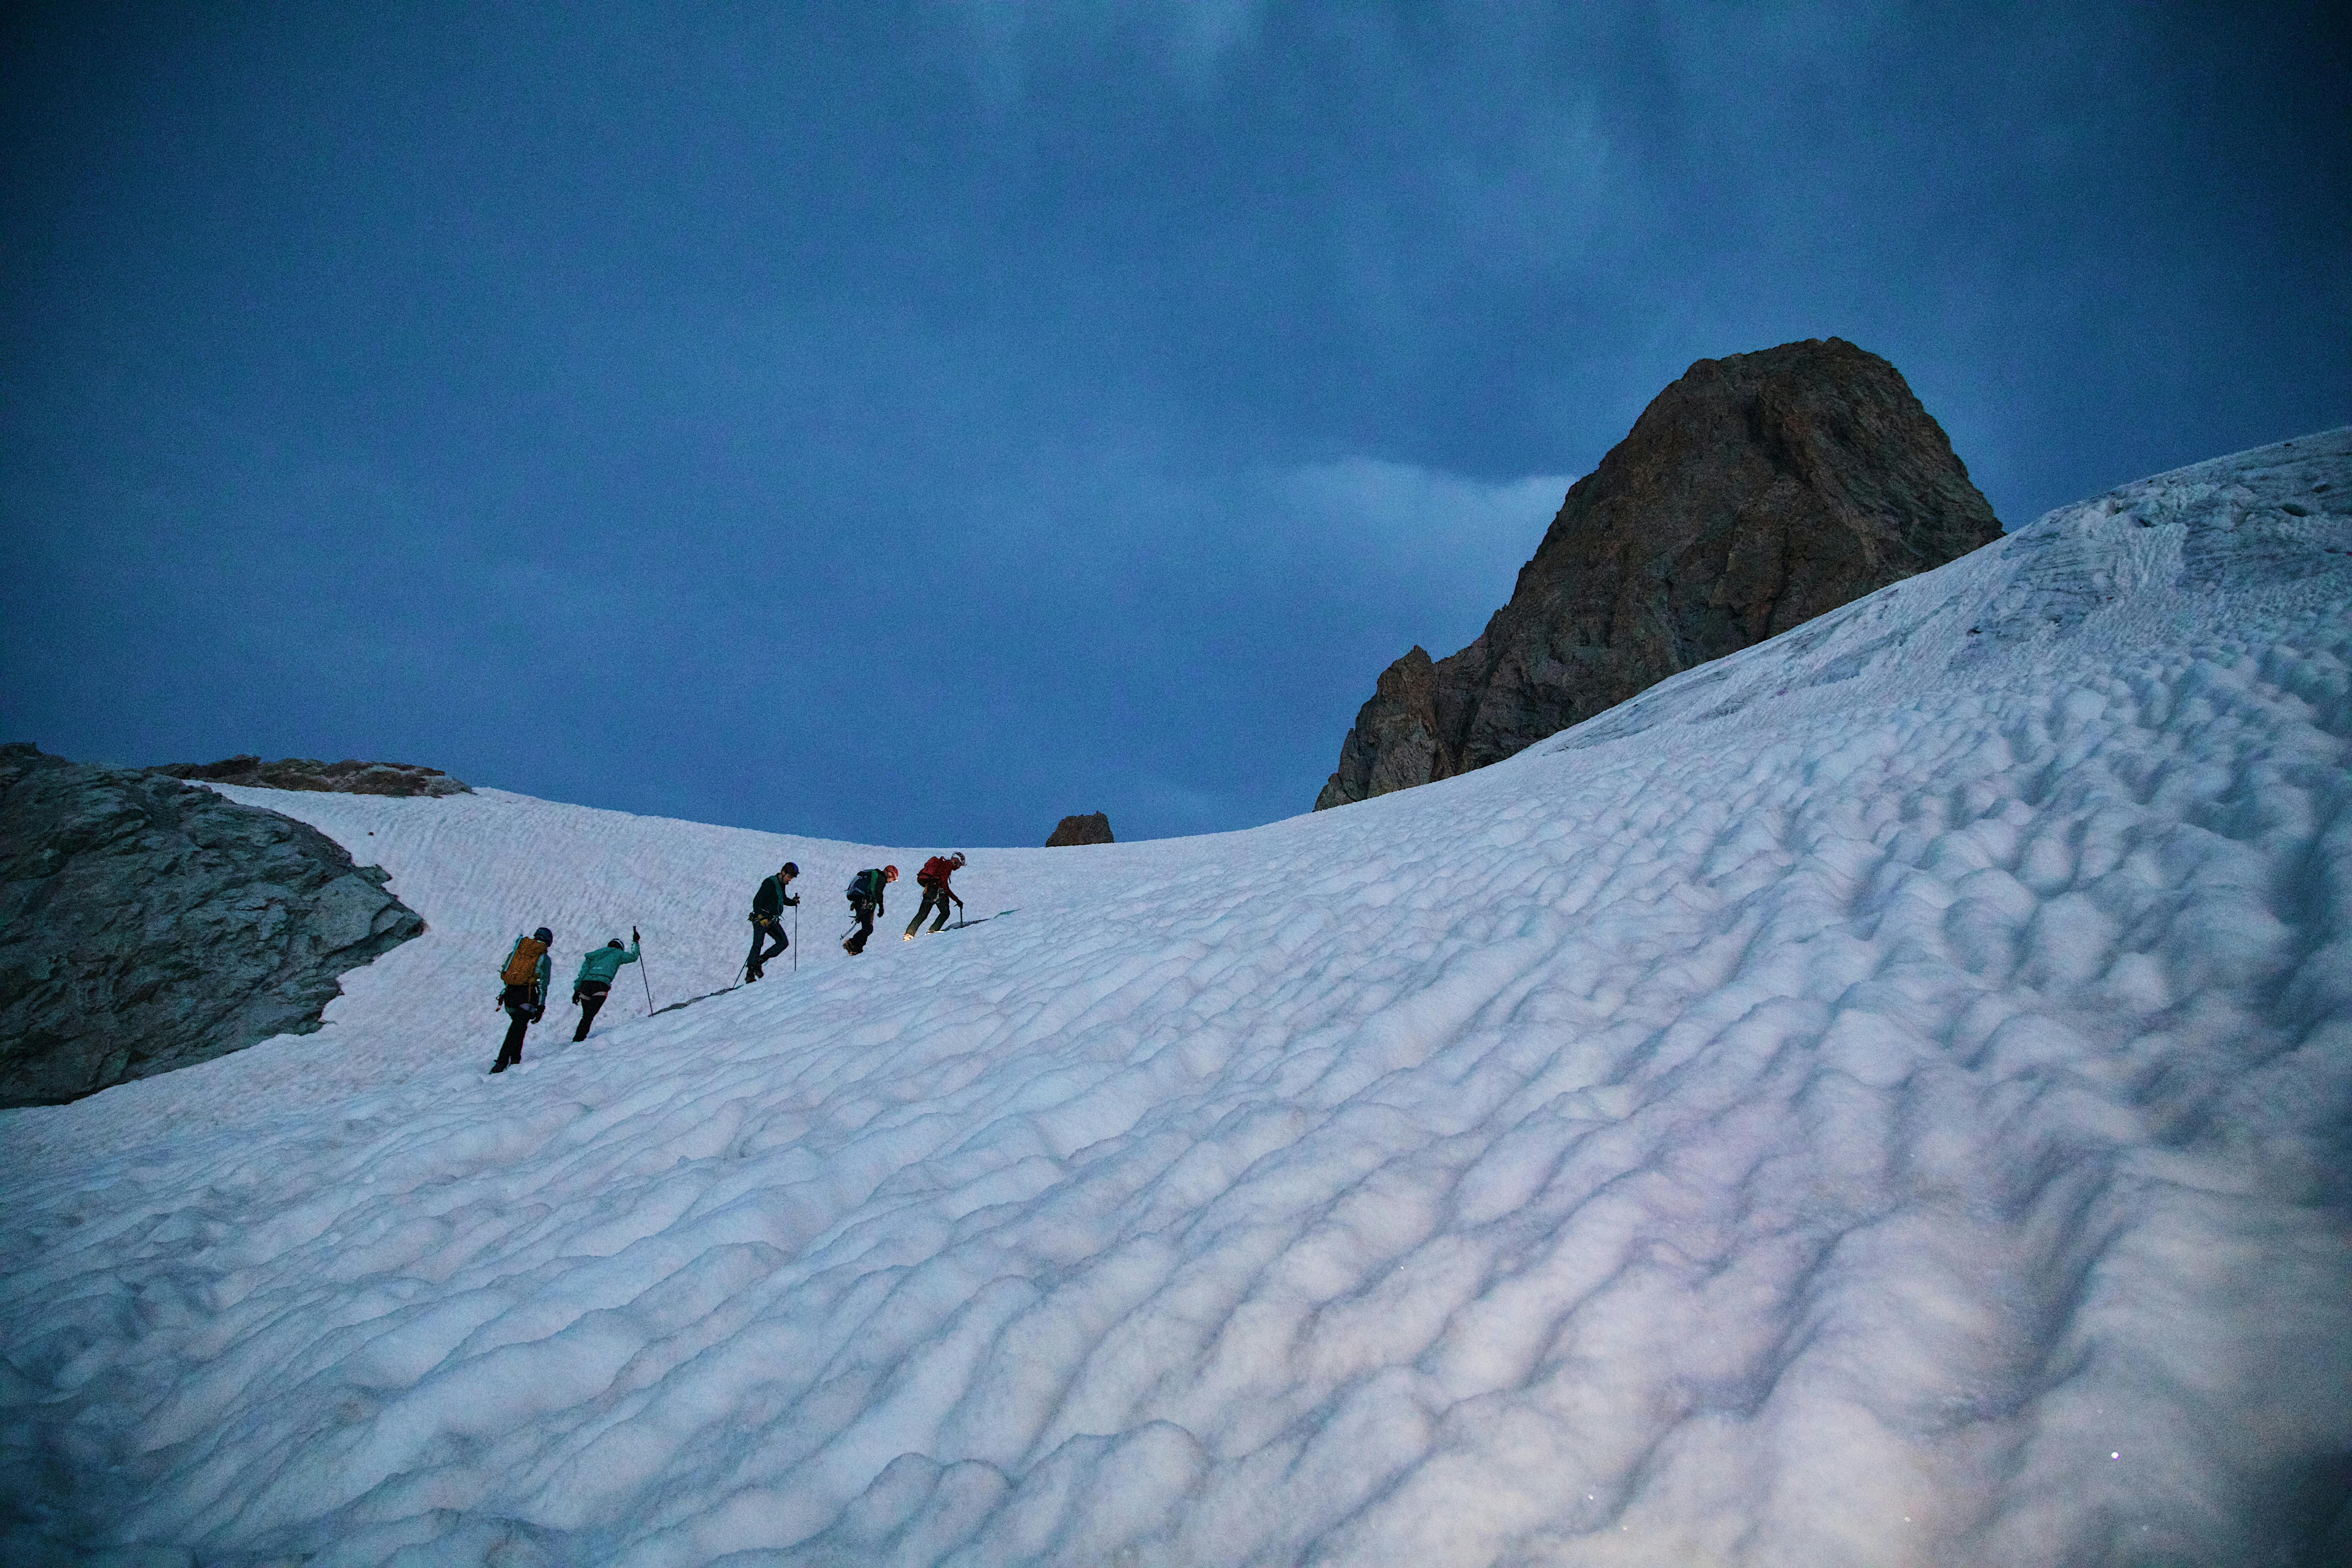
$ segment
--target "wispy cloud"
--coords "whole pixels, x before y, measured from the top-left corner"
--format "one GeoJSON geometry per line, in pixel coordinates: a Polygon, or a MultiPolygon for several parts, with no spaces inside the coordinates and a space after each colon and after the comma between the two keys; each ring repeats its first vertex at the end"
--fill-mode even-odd
{"type": "Polygon", "coordinates": [[[1374,550],[1400,567],[1419,567],[1437,559],[1519,565],[1558,508],[1574,477],[1543,473],[1504,481],[1486,481],[1415,465],[1353,456],[1338,461],[1302,466],[1278,476],[1272,488],[1303,525],[1374,550]]]}
{"type": "Polygon", "coordinates": [[[984,100],[1002,108],[1017,98],[1036,69],[1117,44],[1137,48],[1175,82],[1200,90],[1212,87],[1225,57],[1255,37],[1262,22],[1263,0],[936,0],[937,9],[958,39],[965,66],[984,100]]]}
{"type": "Polygon", "coordinates": [[[1267,487],[1270,510],[1292,549],[1313,558],[1349,562],[1408,587],[1423,624],[1412,634],[1441,657],[1470,640],[1508,596],[1518,568],[1530,557],[1574,478],[1545,473],[1504,480],[1486,480],[1396,461],[1352,457],[1294,468],[1274,477],[1267,487]]]}

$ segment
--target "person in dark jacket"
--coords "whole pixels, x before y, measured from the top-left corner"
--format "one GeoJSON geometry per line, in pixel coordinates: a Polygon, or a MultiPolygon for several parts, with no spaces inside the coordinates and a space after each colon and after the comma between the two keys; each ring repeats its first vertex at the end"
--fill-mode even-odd
{"type": "Polygon", "coordinates": [[[872,933],[876,918],[885,912],[885,891],[888,883],[896,880],[898,871],[894,865],[883,868],[860,870],[848,885],[846,895],[858,928],[842,942],[845,950],[852,955],[861,954],[872,933]]]}
{"type": "Polygon", "coordinates": [[[509,1015],[509,1027],[491,1073],[497,1074],[521,1061],[523,1042],[529,1026],[542,1017],[551,980],[551,965],[548,953],[552,942],[552,931],[542,925],[529,937],[519,937],[500,972],[502,986],[498,1004],[509,1015]]]}
{"type": "Polygon", "coordinates": [[[573,1038],[575,1043],[585,1040],[595,1015],[606,1000],[619,967],[640,960],[640,943],[636,929],[632,927],[631,945],[625,950],[618,937],[611,939],[606,945],[585,953],[575,981],[572,1000],[582,1011],[573,1038]]]}
{"type": "Polygon", "coordinates": [[[951,890],[949,884],[952,874],[966,863],[966,857],[960,851],[948,858],[933,857],[917,873],[918,885],[923,889],[922,901],[916,915],[906,929],[905,937],[910,940],[926,917],[937,906],[937,918],[930,929],[935,932],[945,927],[951,900],[960,908],[962,901],[951,890]]]}
{"type": "Polygon", "coordinates": [[[780,917],[782,908],[798,906],[799,900],[788,892],[790,883],[800,872],[796,864],[787,860],[776,873],[763,879],[756,891],[750,919],[752,925],[751,950],[744,967],[744,983],[752,983],[762,978],[764,962],[783,952],[790,945],[780,917]],[[763,953],[763,942],[771,943],[763,953]]]}

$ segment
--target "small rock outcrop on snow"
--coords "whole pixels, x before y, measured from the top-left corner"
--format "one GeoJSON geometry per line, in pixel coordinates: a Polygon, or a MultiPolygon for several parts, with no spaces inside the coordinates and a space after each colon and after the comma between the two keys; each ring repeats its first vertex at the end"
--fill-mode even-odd
{"type": "Polygon", "coordinates": [[[341,993],[337,977],[423,931],[423,921],[386,890],[382,869],[355,867],[350,854],[312,826],[137,769],[75,764],[22,742],[0,746],[0,1107],[63,1103],[122,1082],[216,1058],[278,1034],[315,1031],[324,1005],[341,993]]]}
{"type": "Polygon", "coordinates": [[[441,796],[471,791],[469,785],[438,770],[415,764],[364,762],[351,758],[331,763],[307,758],[287,758],[267,763],[255,754],[239,754],[216,763],[166,764],[152,771],[183,780],[274,789],[335,792],[393,796],[441,796]]]}
{"type": "Polygon", "coordinates": [[[1380,677],[1315,805],[1318,810],[1466,773],[1600,713],[1669,676],[1760,642],[1888,584],[1939,565],[2000,537],[2001,527],[1939,427],[1890,363],[1834,337],[1698,363],[1648,405],[1627,437],[1570,490],[1507,603],[1470,647],[1438,661],[1417,645],[1380,677]]]}
{"type": "Polygon", "coordinates": [[[1115,842],[1107,814],[1097,811],[1092,814],[1068,816],[1062,819],[1045,843],[1046,847],[1107,844],[1115,842]]]}

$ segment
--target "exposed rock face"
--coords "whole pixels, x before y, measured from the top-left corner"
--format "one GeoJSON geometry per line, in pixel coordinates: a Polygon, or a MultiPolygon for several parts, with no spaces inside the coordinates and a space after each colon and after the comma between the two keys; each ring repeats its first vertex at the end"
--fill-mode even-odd
{"type": "Polygon", "coordinates": [[[1994,541],[2001,527],[1940,428],[1888,362],[1834,337],[1698,363],[1658,396],[1595,470],[1574,485],[1505,606],[1470,647],[1437,661],[1417,646],[1381,675],[1315,806],[1334,806],[1482,767],[1615,705],[1664,678],[1769,638],[1811,617],[1994,541]]]}
{"type": "Polygon", "coordinates": [[[382,869],[356,867],[342,848],[310,826],[142,770],[78,765],[16,742],[0,747],[0,1107],[60,1103],[127,1080],[210,1059],[280,1033],[315,1031],[323,1005],[341,992],[336,978],[423,931],[424,921],[384,890],[382,869]]]}
{"type": "Polygon", "coordinates": [[[1097,812],[1090,815],[1065,816],[1046,841],[1047,847],[1112,843],[1114,839],[1107,814],[1097,812]]]}
{"type": "Polygon", "coordinates": [[[436,769],[413,764],[362,762],[350,759],[330,763],[312,759],[290,758],[265,763],[257,755],[241,754],[213,763],[166,764],[152,771],[175,778],[254,787],[398,796],[436,796],[471,792],[469,786],[436,769]]]}

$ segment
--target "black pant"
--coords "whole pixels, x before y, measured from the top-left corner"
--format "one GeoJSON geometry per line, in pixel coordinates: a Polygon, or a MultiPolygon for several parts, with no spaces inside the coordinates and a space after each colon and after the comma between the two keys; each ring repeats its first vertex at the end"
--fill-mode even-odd
{"type": "Polygon", "coordinates": [[[575,999],[581,1008],[581,1017],[573,1037],[575,1044],[586,1038],[594,1017],[609,996],[610,985],[591,981],[583,983],[575,991],[575,999]]]}
{"type": "Polygon", "coordinates": [[[946,887],[939,885],[925,885],[923,892],[923,899],[917,914],[907,928],[906,935],[911,936],[921,924],[926,915],[929,914],[936,903],[938,917],[930,930],[937,931],[945,926],[950,911],[951,895],[946,887]]]}
{"type": "Polygon", "coordinates": [[[754,915],[752,919],[752,931],[750,952],[745,964],[745,978],[747,982],[760,980],[764,963],[785,950],[790,944],[780,921],[754,915]],[[761,950],[763,939],[772,939],[772,945],[764,953],[761,950]]]}
{"type": "Polygon", "coordinates": [[[861,953],[872,932],[878,906],[871,901],[861,900],[851,900],[852,914],[858,923],[856,931],[843,943],[845,950],[853,955],[861,953]]]}
{"type": "Polygon", "coordinates": [[[529,1026],[537,1020],[542,1011],[535,985],[507,985],[501,996],[501,1005],[509,1014],[510,1024],[499,1057],[490,1071],[495,1074],[505,1070],[509,1066],[519,1065],[522,1058],[522,1045],[529,1026]]]}

